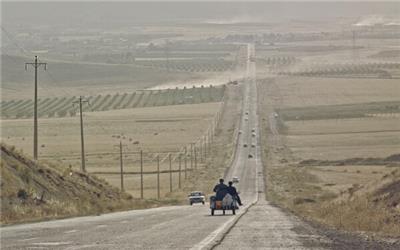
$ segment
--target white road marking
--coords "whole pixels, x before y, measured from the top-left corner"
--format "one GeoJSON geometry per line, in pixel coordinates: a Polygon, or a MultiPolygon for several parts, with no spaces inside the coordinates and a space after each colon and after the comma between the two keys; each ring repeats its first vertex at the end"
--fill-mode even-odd
{"type": "Polygon", "coordinates": [[[72,242],[42,242],[38,243],[32,243],[33,245],[48,246],[52,246],[67,245],[72,244],[72,242]]]}
{"type": "Polygon", "coordinates": [[[21,239],[18,241],[27,241],[31,240],[38,239],[38,237],[34,237],[32,238],[21,239]]]}
{"type": "Polygon", "coordinates": [[[210,234],[203,240],[199,243],[192,247],[190,250],[198,250],[202,249],[213,241],[214,241],[217,236],[226,228],[231,224],[233,223],[236,218],[235,216],[231,218],[218,228],[210,234]]]}

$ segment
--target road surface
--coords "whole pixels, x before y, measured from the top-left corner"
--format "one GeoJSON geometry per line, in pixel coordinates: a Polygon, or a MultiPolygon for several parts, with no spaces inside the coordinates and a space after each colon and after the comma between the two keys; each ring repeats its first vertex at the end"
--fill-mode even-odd
{"type": "Polygon", "coordinates": [[[310,234],[298,233],[292,229],[303,226],[300,221],[284,213],[264,200],[264,182],[262,166],[260,159],[260,150],[256,99],[255,64],[251,59],[254,55],[254,45],[248,45],[247,74],[243,104],[243,112],[240,124],[240,133],[234,161],[227,174],[226,179],[230,179],[234,176],[240,177],[240,182],[237,186],[245,206],[240,209],[235,217],[228,212],[224,217],[218,210],[215,216],[211,216],[208,206],[201,205],[164,207],[144,210],[137,210],[101,215],[5,227],[1,229],[1,249],[7,249],[206,249],[210,248],[227,249],[252,249],[256,248],[265,249],[272,248],[293,249],[305,248],[311,245],[304,246],[308,238],[317,238],[319,242],[324,242],[324,238],[310,234]]]}

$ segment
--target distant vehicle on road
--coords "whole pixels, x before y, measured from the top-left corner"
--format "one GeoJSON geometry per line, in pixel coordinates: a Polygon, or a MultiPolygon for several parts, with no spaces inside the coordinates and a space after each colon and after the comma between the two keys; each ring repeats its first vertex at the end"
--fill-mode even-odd
{"type": "Polygon", "coordinates": [[[255,128],[254,129],[253,127],[252,132],[255,132],[255,128]]]}
{"type": "Polygon", "coordinates": [[[238,135],[242,134],[242,132],[240,129],[238,133],[240,134],[238,135]]]}
{"type": "Polygon", "coordinates": [[[254,144],[252,144],[251,147],[254,148],[257,146],[254,144]]]}
{"type": "Polygon", "coordinates": [[[248,158],[253,158],[253,156],[254,155],[250,154],[249,153],[248,158]]]}
{"type": "Polygon", "coordinates": [[[243,147],[247,148],[245,147],[249,146],[247,144],[243,144],[243,147]]]}
{"type": "Polygon", "coordinates": [[[235,183],[239,183],[239,178],[235,176],[235,177],[232,178],[232,182],[235,183]]]}
{"type": "Polygon", "coordinates": [[[189,196],[187,197],[189,197],[189,201],[190,205],[192,205],[196,203],[202,203],[204,206],[205,202],[205,196],[203,192],[199,191],[194,191],[192,192],[191,192],[189,196]]]}
{"type": "Polygon", "coordinates": [[[252,133],[252,136],[255,137],[257,135],[254,133],[252,133]]]}
{"type": "Polygon", "coordinates": [[[233,85],[238,85],[238,81],[234,80],[235,81],[229,81],[228,84],[233,85]]]}

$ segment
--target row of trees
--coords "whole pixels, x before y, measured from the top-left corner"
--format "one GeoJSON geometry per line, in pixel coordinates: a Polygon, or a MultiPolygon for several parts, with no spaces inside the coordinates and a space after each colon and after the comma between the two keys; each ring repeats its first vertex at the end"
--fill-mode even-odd
{"type": "MultiPolygon", "coordinates": [[[[213,102],[218,102],[222,99],[224,91],[224,87],[215,87],[211,85],[207,87],[202,86],[199,88],[194,87],[190,88],[157,90],[144,90],[131,93],[99,95],[87,97],[89,101],[90,105],[85,105],[84,111],[88,112],[93,111],[101,111],[132,108],[172,105],[213,102]]],[[[50,98],[38,99],[38,113],[39,117],[57,117],[74,116],[77,111],[71,104],[78,99],[75,97],[58,97],[50,98]]],[[[2,117],[9,118],[28,118],[33,116],[33,100],[12,100],[2,102],[1,111],[2,117]]]]}
{"type": "Polygon", "coordinates": [[[135,63],[141,65],[159,69],[175,71],[194,72],[219,72],[231,70],[235,69],[235,63],[231,61],[221,60],[185,60],[179,61],[175,60],[169,60],[171,61],[165,60],[161,61],[157,60],[148,60],[146,61],[138,61],[135,63]]]}

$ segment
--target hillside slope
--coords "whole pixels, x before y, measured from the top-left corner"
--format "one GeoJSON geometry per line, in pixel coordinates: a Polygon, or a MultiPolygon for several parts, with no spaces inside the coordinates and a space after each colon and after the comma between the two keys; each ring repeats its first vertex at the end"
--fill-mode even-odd
{"type": "Polygon", "coordinates": [[[36,163],[11,147],[1,144],[1,223],[6,224],[31,221],[102,213],[133,208],[142,208],[157,205],[147,201],[135,200],[127,194],[121,192],[104,181],[99,179],[94,176],[64,168],[55,165],[42,162],[36,163]]]}
{"type": "Polygon", "coordinates": [[[396,169],[390,173],[386,175],[380,180],[375,183],[363,186],[362,185],[354,186],[345,192],[336,199],[323,205],[319,211],[318,217],[324,222],[339,228],[349,230],[378,233],[385,236],[400,237],[400,170],[396,169]]]}

